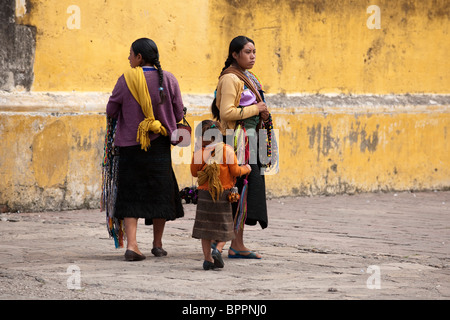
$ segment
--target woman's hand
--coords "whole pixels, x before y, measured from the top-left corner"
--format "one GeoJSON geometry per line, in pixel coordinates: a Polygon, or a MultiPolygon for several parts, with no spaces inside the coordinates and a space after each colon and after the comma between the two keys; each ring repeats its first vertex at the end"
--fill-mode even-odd
{"type": "Polygon", "coordinates": [[[266,104],[264,102],[260,102],[256,104],[258,108],[260,114],[261,113],[265,111],[268,111],[266,104]]]}
{"type": "Polygon", "coordinates": [[[268,120],[270,114],[268,110],[263,112],[260,114],[260,115],[263,120],[266,121],[268,120]]]}
{"type": "Polygon", "coordinates": [[[268,119],[269,117],[269,112],[267,106],[264,102],[261,102],[257,103],[257,104],[260,115],[264,121],[268,119]]]}

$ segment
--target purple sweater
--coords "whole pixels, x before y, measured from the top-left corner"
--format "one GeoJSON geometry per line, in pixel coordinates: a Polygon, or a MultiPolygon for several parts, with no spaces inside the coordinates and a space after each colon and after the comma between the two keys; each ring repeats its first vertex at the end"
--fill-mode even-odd
{"type": "MultiPolygon", "coordinates": [[[[143,119],[144,121],[144,115],[140,106],[132,95],[127,85],[123,74],[118,80],[109,99],[106,109],[107,116],[118,119],[116,128],[115,141],[115,146],[131,146],[140,144],[136,140],[138,126],[143,119]]],[[[163,86],[166,97],[164,104],[158,105],[160,100],[159,93],[159,75],[156,69],[144,72],[147,83],[152,103],[153,112],[156,120],[157,118],[167,130],[170,138],[172,133],[176,128],[176,124],[183,119],[183,104],[179,85],[174,75],[167,71],[163,71],[164,75],[163,86]]],[[[153,140],[161,135],[150,132],[150,139],[153,140]]]]}

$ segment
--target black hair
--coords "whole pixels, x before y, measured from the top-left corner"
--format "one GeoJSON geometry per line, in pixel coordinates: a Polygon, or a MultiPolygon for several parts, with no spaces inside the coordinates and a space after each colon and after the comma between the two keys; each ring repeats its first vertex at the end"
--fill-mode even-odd
{"type": "MultiPolygon", "coordinates": [[[[209,120],[203,120],[200,124],[199,123],[195,129],[195,135],[196,139],[201,139],[202,142],[204,146],[210,143],[215,141],[215,137],[213,133],[212,140],[206,140],[209,138],[205,137],[205,132],[206,132],[211,129],[219,130],[217,131],[221,134],[221,126],[219,122],[217,121],[211,120],[207,119],[209,120]]],[[[223,137],[219,138],[223,140],[223,137]]]]}
{"type": "MultiPolygon", "coordinates": [[[[230,42],[227,60],[226,59],[225,64],[221,72],[221,73],[226,69],[229,67],[236,61],[233,56],[233,52],[239,54],[246,44],[250,42],[254,44],[255,44],[253,40],[245,36],[237,36],[230,42]]],[[[212,101],[211,110],[213,116],[216,120],[220,121],[220,112],[216,104],[216,98],[212,101]]]]}
{"type": "MultiPolygon", "coordinates": [[[[164,80],[163,71],[159,59],[159,54],[158,49],[156,44],[153,40],[146,38],[140,38],[132,43],[132,49],[135,55],[141,54],[142,57],[145,63],[149,63],[153,65],[157,68],[159,76],[159,87],[162,88],[163,86],[163,78],[164,80]]],[[[160,104],[164,103],[166,97],[163,90],[159,90],[160,100],[160,104]]]]}

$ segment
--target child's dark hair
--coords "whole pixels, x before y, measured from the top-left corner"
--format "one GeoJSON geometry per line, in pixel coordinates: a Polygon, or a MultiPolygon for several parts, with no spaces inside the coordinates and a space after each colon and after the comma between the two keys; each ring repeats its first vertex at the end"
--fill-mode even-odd
{"type": "MultiPolygon", "coordinates": [[[[230,42],[229,49],[228,57],[222,70],[221,73],[235,62],[235,60],[233,57],[233,53],[235,53],[239,54],[246,44],[250,42],[254,44],[253,40],[247,37],[243,36],[237,36],[230,42]]],[[[215,98],[212,103],[211,107],[211,111],[214,118],[218,121],[220,121],[220,112],[216,104],[216,98],[215,98]]]]}
{"type": "Polygon", "coordinates": [[[212,120],[204,120],[196,127],[195,132],[195,137],[200,139],[201,137],[202,141],[206,141],[210,143],[214,141],[214,136],[212,137],[213,139],[212,141],[207,140],[203,140],[205,132],[211,129],[217,129],[220,133],[221,131],[221,126],[219,122],[212,120]]]}
{"type": "Polygon", "coordinates": [[[132,49],[135,55],[141,54],[144,61],[153,65],[157,68],[159,76],[159,90],[160,100],[159,104],[164,103],[166,97],[163,90],[162,91],[163,85],[163,71],[159,59],[159,53],[156,44],[153,40],[146,38],[140,38],[132,43],[132,49]]]}

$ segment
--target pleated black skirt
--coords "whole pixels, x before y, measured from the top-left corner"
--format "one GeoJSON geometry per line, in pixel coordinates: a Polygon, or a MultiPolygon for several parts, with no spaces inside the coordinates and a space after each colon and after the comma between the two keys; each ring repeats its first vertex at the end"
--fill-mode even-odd
{"type": "Polygon", "coordinates": [[[165,219],[168,221],[183,217],[184,213],[179,192],[178,184],[172,168],[170,142],[169,137],[162,136],[152,141],[147,151],[141,150],[141,145],[119,148],[119,160],[118,191],[115,212],[115,217],[121,219],[127,217],[144,218],[147,225],[151,225],[154,218],[165,219]]]}
{"type": "MultiPolygon", "coordinates": [[[[247,217],[245,223],[247,225],[256,225],[258,222],[263,230],[268,226],[268,220],[266,196],[266,192],[264,175],[261,175],[261,166],[258,164],[250,164],[252,170],[247,178],[248,182],[247,191],[247,217]]],[[[239,177],[237,180],[236,185],[241,195],[244,183],[244,177],[239,177]]],[[[235,216],[237,212],[238,203],[232,203],[232,211],[235,216]]]]}

